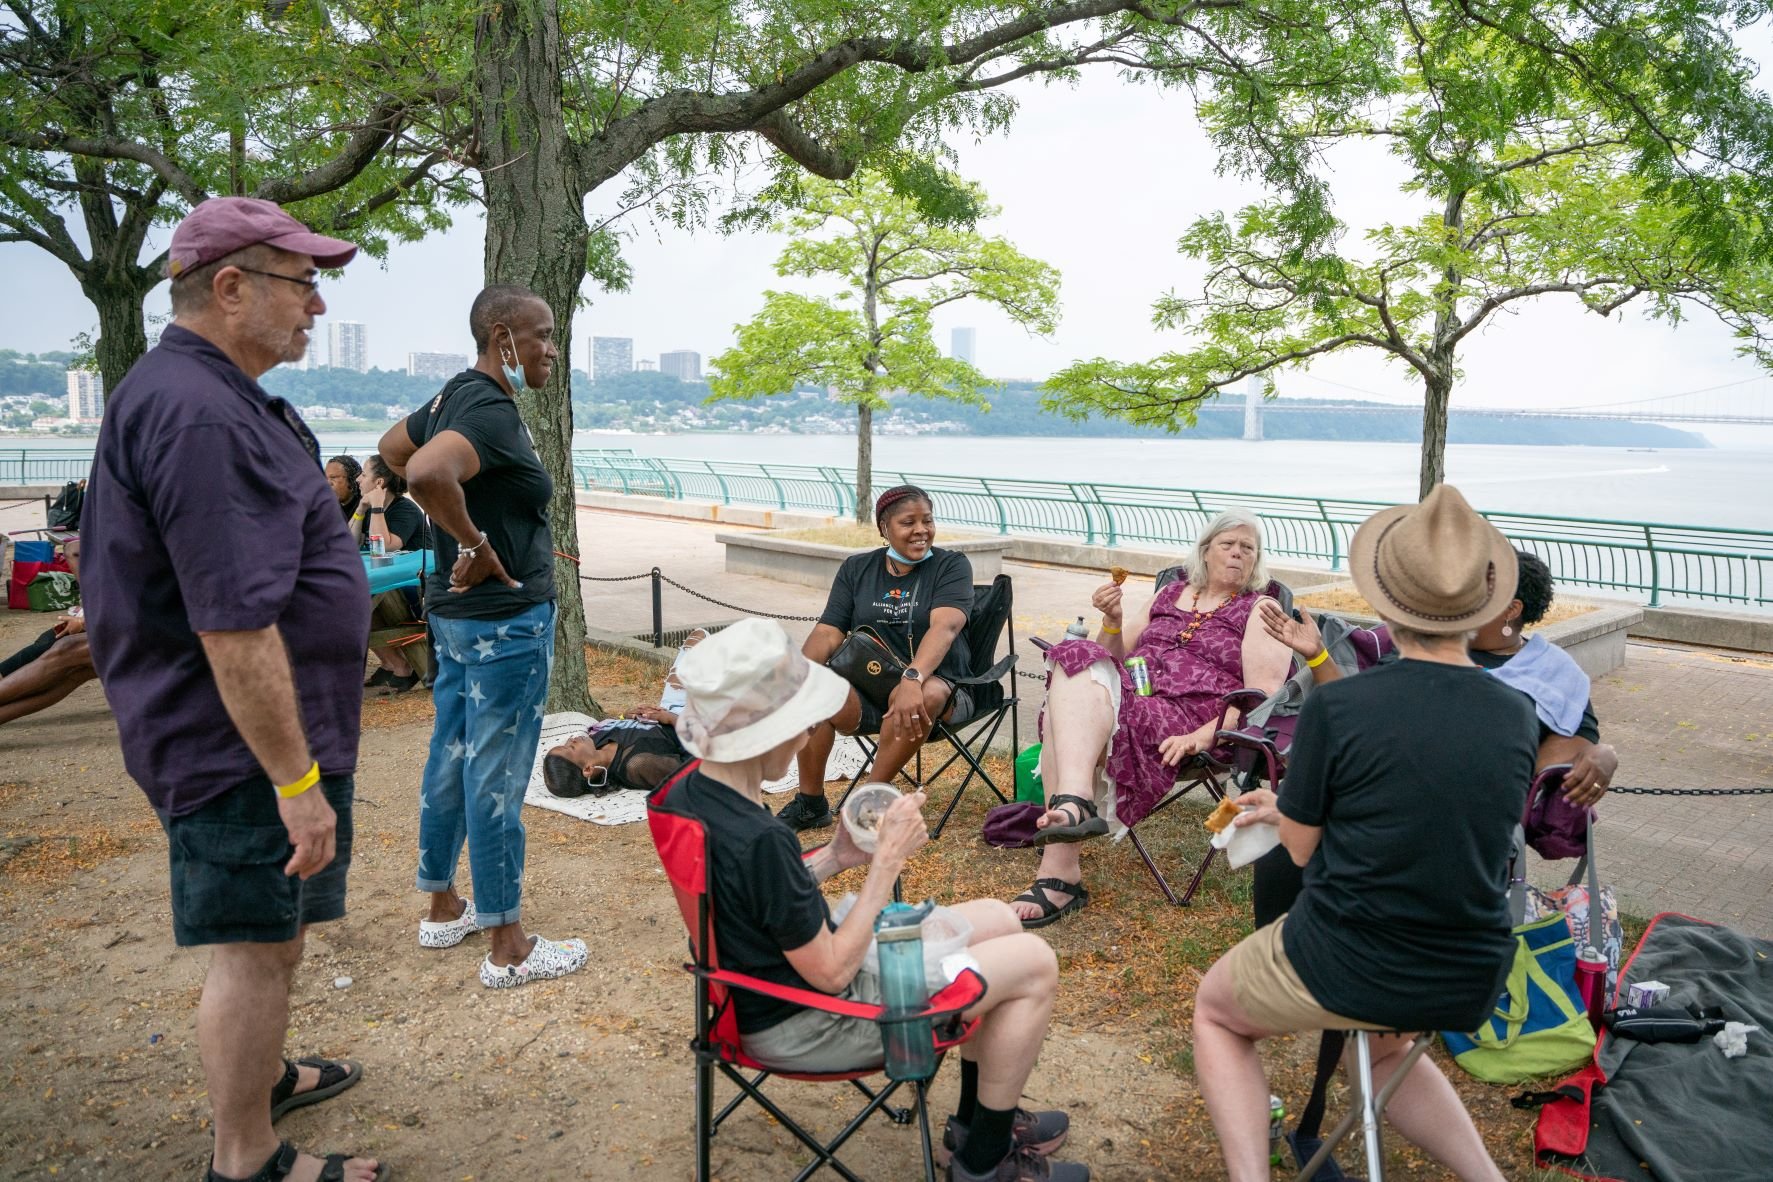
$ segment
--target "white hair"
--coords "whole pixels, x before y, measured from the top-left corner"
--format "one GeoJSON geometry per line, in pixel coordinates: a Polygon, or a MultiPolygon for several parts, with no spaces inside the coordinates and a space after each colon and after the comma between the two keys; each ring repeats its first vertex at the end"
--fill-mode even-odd
{"type": "Polygon", "coordinates": [[[1204,589],[1207,579],[1205,556],[1207,549],[1220,534],[1240,528],[1247,528],[1254,533],[1256,541],[1256,557],[1239,592],[1260,591],[1266,588],[1270,580],[1266,565],[1266,558],[1262,527],[1254,512],[1240,508],[1232,508],[1220,512],[1208,521],[1197,538],[1195,545],[1185,558],[1183,565],[1189,584],[1204,589]]]}

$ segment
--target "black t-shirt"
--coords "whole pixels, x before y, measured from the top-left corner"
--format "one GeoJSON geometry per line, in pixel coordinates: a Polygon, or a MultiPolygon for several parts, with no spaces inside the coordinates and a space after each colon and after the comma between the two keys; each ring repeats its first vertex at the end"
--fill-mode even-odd
{"type": "Polygon", "coordinates": [[[1535,763],[1537,722],[1527,698],[1478,668],[1406,659],[1315,688],[1302,708],[1277,808],[1294,821],[1324,828],[1319,846],[1305,868],[1304,889],[1284,922],[1283,939],[1287,956],[1312,995],[1331,1012],[1407,1031],[1475,1029],[1493,1009],[1513,954],[1506,897],[1510,837],[1521,818],[1535,763]]]}
{"type": "MultiPolygon", "coordinates": [[[[764,807],[751,802],[739,792],[698,772],[691,773],[671,794],[675,808],[700,820],[705,830],[714,918],[714,936],[720,967],[778,984],[809,990],[813,988],[792,967],[782,950],[802,947],[816,936],[822,925],[831,929],[829,910],[816,882],[802,864],[801,845],[792,830],[764,807]]],[[[737,990],[733,991],[740,1034],[752,1034],[770,1028],[801,1011],[795,1004],[737,990]]]]}
{"type": "Polygon", "coordinates": [[[691,757],[679,740],[674,727],[655,723],[638,726],[621,726],[607,729],[592,736],[593,745],[599,749],[612,745],[616,748],[607,772],[609,786],[613,789],[627,789],[651,793],[679,770],[691,757]]]}
{"type": "Polygon", "coordinates": [[[517,589],[491,578],[461,594],[449,593],[450,572],[458,555],[458,541],[440,527],[432,531],[436,559],[426,587],[429,614],[450,618],[502,619],[554,598],[554,558],[547,513],[554,486],[536,454],[530,433],[521,420],[515,401],[488,375],[468,369],[450,380],[436,398],[420,407],[404,421],[412,442],[422,447],[437,431],[454,430],[466,438],[479,456],[480,471],[463,485],[470,520],[486,535],[509,575],[523,585],[517,589]]]}
{"type": "MultiPolygon", "coordinates": [[[[970,617],[974,592],[970,563],[963,554],[932,547],[929,556],[903,577],[894,577],[887,569],[885,547],[849,557],[842,563],[819,621],[846,633],[859,626],[869,626],[897,652],[908,660],[929,631],[931,610],[940,607],[953,607],[970,617]]],[[[970,658],[964,629],[954,640],[935,672],[949,681],[969,675],[970,658]]]]}
{"type": "MultiPolygon", "coordinates": [[[[379,532],[387,544],[390,534],[401,539],[400,550],[415,551],[429,548],[428,531],[423,513],[408,497],[402,495],[391,501],[381,515],[383,528],[377,529],[374,523],[364,531],[366,541],[369,534],[379,532]]],[[[392,545],[388,545],[388,551],[394,551],[392,545]]]]}
{"type": "MultiPolygon", "coordinates": [[[[1581,720],[1575,735],[1592,743],[1599,743],[1598,719],[1594,713],[1592,699],[1585,705],[1581,720]]],[[[1499,668],[1508,663],[1513,654],[1505,655],[1472,649],[1469,654],[1474,662],[1487,670],[1499,668]]],[[[1540,720],[1538,724],[1539,740],[1543,742],[1555,733],[1550,726],[1540,720]]]]}

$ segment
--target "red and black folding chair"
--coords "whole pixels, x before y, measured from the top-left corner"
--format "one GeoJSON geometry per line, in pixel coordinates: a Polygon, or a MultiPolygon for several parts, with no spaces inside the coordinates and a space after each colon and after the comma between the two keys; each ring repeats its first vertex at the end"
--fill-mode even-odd
{"type": "MultiPolygon", "coordinates": [[[[862,1182],[857,1174],[836,1157],[839,1150],[876,1112],[884,1111],[897,1124],[919,1123],[924,1179],[935,1182],[936,1172],[927,1103],[928,1081],[888,1081],[874,1089],[862,1081],[884,1071],[880,1066],[827,1074],[772,1071],[748,1056],[742,1049],[732,991],[743,990],[839,1015],[881,1022],[886,1009],[812,991],[788,987],[720,968],[713,932],[714,902],[709,891],[706,833],[700,820],[673,807],[672,793],[700,764],[694,760],[648,796],[648,821],[657,851],[689,933],[692,961],[684,966],[694,977],[696,1032],[691,1044],[696,1060],[695,1097],[696,1179],[700,1182],[711,1180],[711,1141],[722,1122],[750,1098],[813,1152],[815,1158],[794,1177],[801,1182],[827,1166],[848,1182],[862,1182]],[[867,1101],[832,1140],[822,1141],[793,1119],[762,1088],[773,1077],[807,1082],[849,1084],[867,1101]],[[713,1095],[716,1070],[740,1089],[716,1114],[713,1095]],[[888,1102],[905,1082],[911,1082],[915,1100],[912,1109],[893,1108],[888,1102]]],[[[979,1023],[963,1019],[962,1013],[983,998],[987,984],[977,971],[969,969],[934,996],[921,1016],[932,1020],[938,1071],[945,1052],[971,1038],[979,1023]]]]}

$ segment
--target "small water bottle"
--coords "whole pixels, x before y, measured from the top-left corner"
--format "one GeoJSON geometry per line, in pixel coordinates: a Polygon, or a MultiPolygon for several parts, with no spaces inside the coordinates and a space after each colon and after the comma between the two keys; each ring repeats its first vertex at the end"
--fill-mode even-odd
{"type": "Polygon", "coordinates": [[[1579,994],[1587,1005],[1591,1025],[1598,1031],[1601,1027],[1606,1005],[1606,991],[1605,986],[1608,964],[1607,959],[1591,946],[1585,946],[1578,950],[1575,974],[1575,981],[1579,994]]]}
{"type": "Polygon", "coordinates": [[[887,1076],[895,1080],[918,1080],[930,1078],[936,1067],[930,1019],[906,1017],[920,1013],[928,1003],[920,923],[933,906],[893,903],[884,908],[876,920],[875,931],[879,950],[882,1003],[887,1011],[880,1024],[887,1076]]]}
{"type": "Polygon", "coordinates": [[[1086,626],[1084,617],[1080,614],[1074,622],[1067,627],[1065,639],[1088,639],[1090,630],[1086,626]]]}

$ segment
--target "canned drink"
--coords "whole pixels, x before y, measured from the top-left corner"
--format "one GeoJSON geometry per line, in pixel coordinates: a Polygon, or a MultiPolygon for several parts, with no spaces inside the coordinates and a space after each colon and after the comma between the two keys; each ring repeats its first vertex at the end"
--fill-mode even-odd
{"type": "Polygon", "coordinates": [[[1152,696],[1152,687],[1146,659],[1142,657],[1130,657],[1125,662],[1125,667],[1133,683],[1137,696],[1152,696]]]}
{"type": "Polygon", "coordinates": [[[368,539],[369,543],[369,553],[375,557],[380,557],[385,555],[385,542],[383,536],[379,534],[371,534],[368,539]]]}
{"type": "Polygon", "coordinates": [[[1270,1165],[1279,1165],[1284,1162],[1286,1155],[1285,1129],[1286,1111],[1282,1099],[1271,1093],[1270,1104],[1270,1165]]]}

